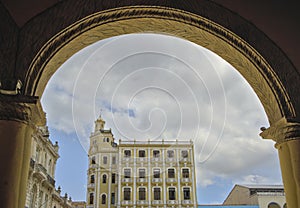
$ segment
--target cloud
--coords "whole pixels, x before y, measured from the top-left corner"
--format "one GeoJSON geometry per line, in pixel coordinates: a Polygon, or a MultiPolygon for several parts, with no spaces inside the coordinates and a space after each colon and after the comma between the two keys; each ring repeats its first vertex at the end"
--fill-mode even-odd
{"type": "Polygon", "coordinates": [[[276,156],[276,152],[271,142],[264,141],[258,136],[260,127],[269,125],[261,104],[252,89],[236,70],[219,57],[205,49],[177,38],[162,35],[138,34],[112,38],[95,44],[74,56],[62,66],[48,84],[42,99],[44,108],[47,112],[49,124],[52,128],[68,133],[76,132],[80,142],[87,152],[90,134],[93,130],[94,121],[99,115],[102,108],[102,116],[106,121],[107,129],[111,127],[116,139],[178,139],[192,139],[195,143],[197,164],[197,183],[202,187],[214,185],[220,178],[229,179],[233,182],[250,182],[254,179],[258,182],[278,181],[278,174],[271,174],[272,170],[278,170],[278,162],[273,161],[276,156]]]}

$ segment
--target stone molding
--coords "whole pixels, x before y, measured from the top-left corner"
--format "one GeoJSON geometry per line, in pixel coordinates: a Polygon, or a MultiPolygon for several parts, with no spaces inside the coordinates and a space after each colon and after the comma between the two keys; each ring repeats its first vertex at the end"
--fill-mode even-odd
{"type": "Polygon", "coordinates": [[[260,134],[261,137],[265,139],[271,139],[276,142],[275,148],[276,147],[277,149],[280,144],[288,141],[300,139],[300,122],[298,122],[292,119],[288,119],[284,117],[278,121],[268,128],[261,128],[262,132],[260,134]]]}
{"type": "MultiPolygon", "coordinates": [[[[259,71],[270,86],[279,105],[282,116],[291,117],[295,117],[295,110],[292,104],[291,104],[289,96],[280,80],[274,71],[264,58],[249,44],[238,36],[227,29],[216,23],[198,15],[177,9],[158,6],[133,6],[129,7],[122,7],[99,12],[86,17],[70,26],[56,35],[46,43],[36,56],[31,64],[29,73],[27,74],[25,86],[25,94],[34,95],[37,89],[38,83],[45,66],[54,55],[62,48],[71,41],[85,32],[100,25],[131,19],[148,18],[170,20],[186,24],[203,30],[212,34],[217,37],[219,37],[245,56],[257,67],[259,71]]],[[[111,31],[119,30],[119,28],[110,28],[111,31]]]]}

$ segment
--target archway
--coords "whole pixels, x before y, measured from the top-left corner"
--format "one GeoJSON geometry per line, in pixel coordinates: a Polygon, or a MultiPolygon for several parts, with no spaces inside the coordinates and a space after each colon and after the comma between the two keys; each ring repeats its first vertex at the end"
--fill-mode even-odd
{"type": "MultiPolygon", "coordinates": [[[[233,65],[245,78],[253,88],[261,101],[268,117],[271,127],[260,134],[265,138],[276,140],[281,162],[282,172],[289,206],[297,208],[297,199],[300,195],[299,186],[299,139],[299,124],[296,119],[299,109],[298,88],[294,90],[292,80],[299,80],[299,75],[284,54],[268,39],[250,24],[229,12],[212,4],[208,5],[203,6],[214,6],[235,20],[231,24],[237,25],[244,22],[242,29],[232,27],[227,30],[228,22],[219,19],[215,14],[210,16],[201,8],[197,7],[198,10],[191,13],[193,5],[181,8],[177,5],[172,8],[168,7],[146,6],[120,7],[116,6],[111,11],[100,8],[97,12],[79,19],[66,20],[63,26],[55,32],[49,31],[35,47],[27,57],[22,57],[22,53],[17,57],[22,60],[18,63],[21,69],[15,73],[23,77],[24,85],[20,94],[25,96],[11,98],[6,96],[4,100],[5,109],[1,111],[1,132],[4,138],[13,138],[14,142],[2,141],[1,146],[10,147],[11,152],[16,152],[17,147],[22,150],[13,160],[28,154],[30,145],[23,143],[30,133],[28,122],[41,122],[36,119],[38,112],[27,103],[33,103],[41,96],[46,85],[51,76],[63,62],[76,52],[88,45],[102,39],[118,35],[141,32],[147,32],[164,33],[180,37],[205,47],[213,51],[233,65]],[[267,47],[263,47],[258,44],[263,40],[267,47]],[[249,30],[256,38],[250,38],[249,30]],[[25,67],[30,62],[29,70],[25,67]],[[296,162],[290,159],[297,158],[296,162]]],[[[18,204],[11,202],[15,196],[21,196],[24,192],[24,183],[22,174],[28,170],[29,158],[24,157],[18,164],[11,165],[10,161],[2,162],[10,169],[3,173],[4,177],[1,182],[2,191],[6,180],[13,181],[13,188],[18,188],[17,194],[11,190],[3,196],[6,205],[15,204],[11,207],[18,207],[18,204]],[[9,172],[16,165],[20,168],[12,177],[9,172]]],[[[30,31],[32,26],[41,24],[52,16],[45,15],[36,19],[44,21],[32,21],[32,25],[28,24],[21,35],[26,36],[26,32],[30,31]]],[[[29,39],[23,38],[23,44],[30,43],[29,39]]],[[[22,207],[23,202],[21,198],[19,203],[22,207]]],[[[9,94],[5,91],[0,92],[4,94],[9,94]]],[[[51,11],[46,12],[51,15],[51,11]]]]}

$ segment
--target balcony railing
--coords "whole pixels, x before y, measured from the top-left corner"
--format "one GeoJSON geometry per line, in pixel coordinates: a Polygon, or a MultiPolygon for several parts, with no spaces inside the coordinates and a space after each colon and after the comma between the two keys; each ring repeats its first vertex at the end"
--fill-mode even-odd
{"type": "Polygon", "coordinates": [[[155,183],[162,183],[162,178],[152,178],[152,182],[155,183]]]}
{"type": "Polygon", "coordinates": [[[166,158],[166,162],[176,162],[176,158],[172,157],[174,158],[166,158]]]}
{"type": "Polygon", "coordinates": [[[176,183],[177,181],[177,179],[175,178],[167,178],[166,181],[168,183],[176,183]]]}
{"type": "Polygon", "coordinates": [[[163,204],[163,201],[161,200],[154,200],[153,199],[152,204],[155,205],[163,204]]]}
{"type": "Polygon", "coordinates": [[[132,178],[122,178],[122,182],[125,183],[132,183],[132,178]]]}
{"type": "Polygon", "coordinates": [[[182,204],[185,205],[189,204],[193,204],[193,201],[189,200],[182,200],[182,204]]]}
{"type": "Polygon", "coordinates": [[[154,157],[150,159],[152,160],[150,161],[155,162],[161,162],[163,160],[159,157],[154,157]]]}
{"type": "Polygon", "coordinates": [[[178,201],[176,200],[169,200],[168,199],[167,204],[178,204],[178,201]]]}
{"type": "Polygon", "coordinates": [[[90,189],[95,188],[95,183],[90,183],[90,185],[89,183],[87,187],[90,189]]]}
{"type": "Polygon", "coordinates": [[[134,203],[132,201],[128,200],[123,200],[122,203],[122,205],[132,205],[134,203]]]}
{"type": "Polygon", "coordinates": [[[53,186],[55,186],[55,180],[49,175],[47,175],[47,181],[53,186]]]}
{"type": "Polygon", "coordinates": [[[188,158],[180,158],[180,162],[190,162],[190,159],[188,158]]]}
{"type": "Polygon", "coordinates": [[[147,158],[145,157],[139,157],[135,159],[137,160],[135,161],[140,162],[147,162],[147,158]]]}
{"type": "Polygon", "coordinates": [[[184,183],[191,183],[193,181],[189,178],[181,178],[181,182],[184,183]]]}
{"type": "Polygon", "coordinates": [[[146,178],[137,178],[137,182],[140,183],[147,183],[148,181],[148,179],[146,178]]]}
{"type": "Polygon", "coordinates": [[[138,200],[137,203],[139,205],[144,205],[148,204],[148,201],[144,200],[138,200]]]}

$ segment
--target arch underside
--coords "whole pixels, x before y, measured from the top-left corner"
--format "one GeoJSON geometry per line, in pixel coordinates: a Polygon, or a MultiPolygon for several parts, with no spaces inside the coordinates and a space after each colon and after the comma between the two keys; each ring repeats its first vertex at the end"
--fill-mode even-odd
{"type": "Polygon", "coordinates": [[[252,87],[262,103],[269,120],[271,124],[283,117],[295,117],[295,111],[291,103],[287,92],[269,64],[257,51],[241,38],[223,27],[203,17],[179,10],[161,7],[125,7],[117,9],[109,10],[93,14],[75,23],[62,31],[46,43],[36,56],[32,63],[26,77],[25,90],[25,94],[33,96],[41,96],[50,78],[63,63],[74,54],[85,47],[98,41],[107,38],[120,35],[134,33],[158,33],[176,36],[191,41],[212,51],[224,59],[237,69],[252,87]]]}

